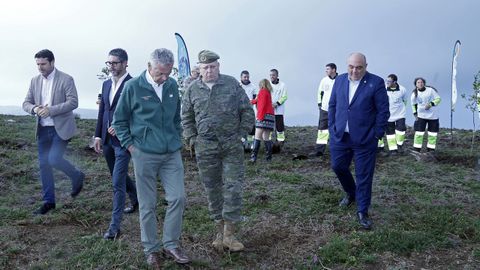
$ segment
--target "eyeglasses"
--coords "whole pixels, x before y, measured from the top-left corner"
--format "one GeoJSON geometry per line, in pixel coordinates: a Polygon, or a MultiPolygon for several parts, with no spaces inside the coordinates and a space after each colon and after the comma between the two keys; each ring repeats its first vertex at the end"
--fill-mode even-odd
{"type": "Polygon", "coordinates": [[[117,62],[107,61],[105,62],[106,66],[110,66],[108,67],[112,66],[115,66],[123,62],[117,62]]]}
{"type": "Polygon", "coordinates": [[[391,80],[385,80],[386,83],[393,83],[395,81],[391,80]]]}

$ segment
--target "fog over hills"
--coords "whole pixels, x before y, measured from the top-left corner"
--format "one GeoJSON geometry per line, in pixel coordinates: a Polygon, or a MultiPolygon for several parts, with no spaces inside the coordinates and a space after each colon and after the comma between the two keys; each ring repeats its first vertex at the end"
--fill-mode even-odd
{"type": "MultiPolygon", "coordinates": [[[[0,114],[7,115],[29,115],[19,106],[0,106],[0,114]]],[[[78,108],[79,109],[74,110],[74,113],[78,114],[83,119],[96,119],[97,117],[98,111],[99,110],[78,108]]]]}

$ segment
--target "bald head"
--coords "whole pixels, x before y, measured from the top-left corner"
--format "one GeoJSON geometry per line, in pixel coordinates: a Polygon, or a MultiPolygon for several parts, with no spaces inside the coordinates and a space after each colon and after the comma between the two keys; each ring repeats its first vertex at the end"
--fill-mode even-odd
{"type": "Polygon", "coordinates": [[[352,60],[361,61],[366,64],[366,56],[363,54],[358,52],[354,52],[349,55],[348,61],[352,60]]]}
{"type": "Polygon", "coordinates": [[[348,58],[347,62],[348,68],[349,79],[355,81],[357,81],[363,78],[366,73],[367,64],[365,55],[361,53],[352,53],[348,58]]]}

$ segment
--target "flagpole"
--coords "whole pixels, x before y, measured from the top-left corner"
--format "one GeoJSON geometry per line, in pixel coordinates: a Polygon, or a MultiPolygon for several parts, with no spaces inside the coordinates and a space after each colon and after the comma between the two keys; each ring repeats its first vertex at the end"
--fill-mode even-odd
{"type": "MultiPolygon", "coordinates": [[[[451,90],[451,98],[450,115],[450,127],[451,139],[451,143],[453,143],[453,89],[452,89],[451,90]]],[[[455,54],[456,41],[453,50],[452,65],[451,63],[452,71],[451,82],[450,86],[453,88],[453,66],[455,54]]],[[[457,41],[458,43],[458,40],[457,41]]]]}

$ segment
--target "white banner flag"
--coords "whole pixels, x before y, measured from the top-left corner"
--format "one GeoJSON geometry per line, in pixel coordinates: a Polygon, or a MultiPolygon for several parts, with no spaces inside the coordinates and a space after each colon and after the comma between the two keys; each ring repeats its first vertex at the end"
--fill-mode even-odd
{"type": "Polygon", "coordinates": [[[457,90],[456,79],[457,69],[456,71],[457,65],[457,58],[459,54],[460,46],[461,44],[459,40],[457,40],[454,47],[453,57],[452,64],[452,74],[451,99],[451,111],[454,111],[457,100],[457,90]]]}

